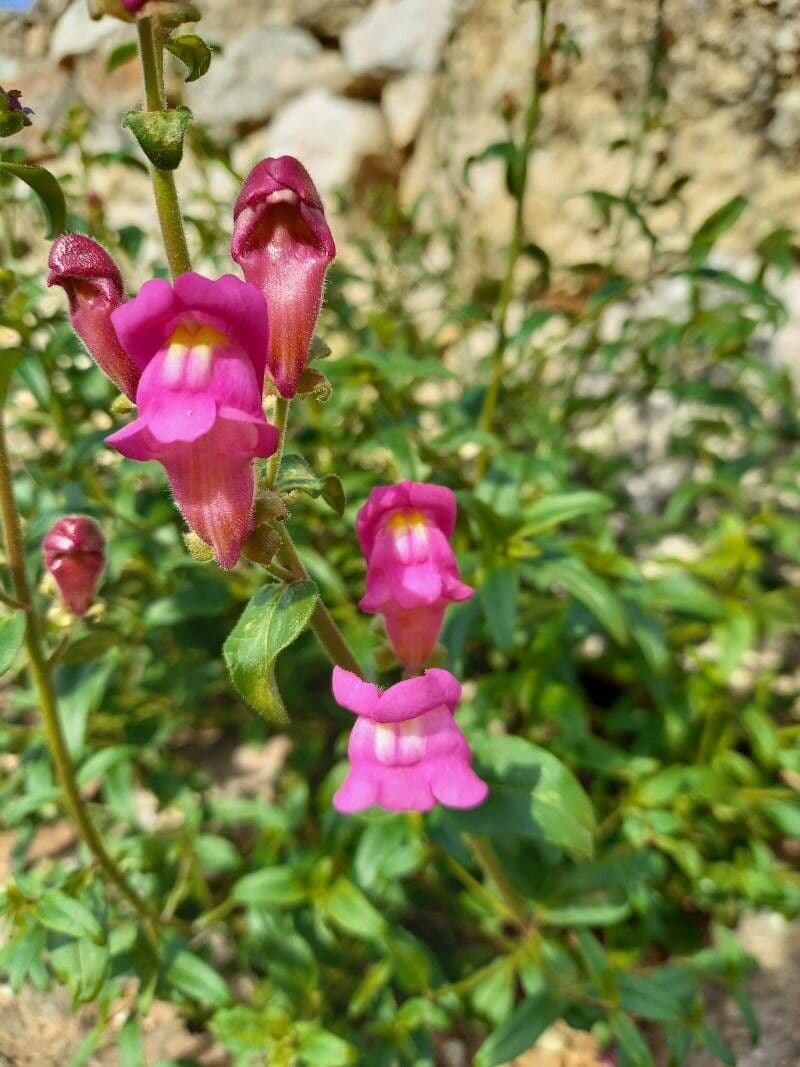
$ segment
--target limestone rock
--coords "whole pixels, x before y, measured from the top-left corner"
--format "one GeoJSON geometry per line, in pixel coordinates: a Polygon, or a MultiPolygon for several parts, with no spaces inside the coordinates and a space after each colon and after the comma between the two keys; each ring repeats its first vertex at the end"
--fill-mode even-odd
{"type": "Polygon", "coordinates": [[[392,74],[412,72],[431,72],[437,68],[444,45],[453,27],[455,15],[455,0],[391,0],[391,2],[373,7],[360,19],[348,28],[342,38],[343,55],[348,68],[355,74],[392,74]]]}
{"type": "Polygon", "coordinates": [[[337,96],[325,89],[311,89],[287,104],[280,112],[267,130],[248,139],[235,156],[237,166],[243,171],[257,159],[266,155],[292,154],[306,166],[322,194],[344,186],[355,177],[362,163],[369,157],[383,154],[389,147],[385,125],[379,108],[374,105],[337,96]]]}
{"type": "Polygon", "coordinates": [[[116,37],[121,38],[125,36],[126,30],[118,20],[111,18],[93,20],[89,17],[87,5],[84,0],[75,0],[58,20],[50,40],[49,53],[51,59],[57,61],[70,57],[84,55],[92,52],[101,45],[111,41],[116,37]]]}
{"type": "Polygon", "coordinates": [[[767,137],[773,146],[784,151],[796,150],[800,145],[800,87],[792,87],[779,93],[775,101],[775,114],[767,130],[767,137]]]}
{"type": "Polygon", "coordinates": [[[433,77],[427,73],[411,74],[389,83],[384,88],[381,101],[392,143],[398,148],[405,148],[413,142],[430,101],[433,88],[433,77]]]}
{"type": "Polygon", "coordinates": [[[336,53],[326,51],[308,31],[289,25],[269,25],[246,30],[227,44],[221,55],[215,56],[208,74],[200,80],[187,86],[187,102],[198,119],[218,128],[254,125],[267,121],[283,102],[309,85],[323,85],[337,87],[344,75],[343,64],[336,53]]]}

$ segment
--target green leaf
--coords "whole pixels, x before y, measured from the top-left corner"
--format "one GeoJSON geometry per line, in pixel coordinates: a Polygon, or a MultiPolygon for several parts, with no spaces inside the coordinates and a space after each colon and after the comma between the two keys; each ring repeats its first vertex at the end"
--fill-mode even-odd
{"type": "Polygon", "coordinates": [[[0,676],[4,674],[13,664],[24,640],[26,615],[24,611],[20,610],[0,619],[0,676]]]}
{"type": "Polygon", "coordinates": [[[387,924],[383,917],[360,890],[345,878],[339,878],[322,899],[322,904],[327,915],[343,929],[353,936],[369,940],[379,940],[384,938],[387,932],[387,924]]]}
{"type": "Polygon", "coordinates": [[[505,654],[510,653],[513,647],[514,629],[516,621],[519,589],[517,569],[508,564],[504,564],[491,569],[481,585],[480,596],[484,614],[492,639],[500,651],[505,654]]]}
{"type": "Polygon", "coordinates": [[[628,635],[627,625],[622,604],[609,586],[602,578],[590,571],[582,561],[576,558],[566,558],[543,563],[537,568],[536,581],[540,587],[559,585],[588,608],[597,618],[609,633],[621,644],[626,643],[628,635]]]}
{"type": "Polygon", "coordinates": [[[278,488],[285,493],[302,492],[314,498],[321,497],[339,517],[343,516],[346,501],[344,492],[340,478],[335,473],[317,477],[302,457],[296,454],[283,455],[278,481],[278,488]]]}
{"type": "Polygon", "coordinates": [[[232,679],[236,687],[248,704],[274,722],[284,723],[289,720],[275,680],[275,664],[278,655],[298,638],[307,625],[316,605],[318,594],[317,586],[312,581],[301,581],[282,586],[265,586],[254,595],[225,642],[223,652],[232,679]]]}
{"type": "Polygon", "coordinates": [[[59,182],[48,170],[39,166],[0,160],[0,174],[5,173],[12,175],[26,183],[36,194],[45,211],[48,222],[47,238],[53,238],[66,229],[66,202],[59,182]]]}
{"type": "Polygon", "coordinates": [[[343,1067],[358,1062],[358,1053],[353,1045],[315,1023],[298,1023],[296,1027],[297,1040],[297,1049],[301,1062],[312,1067],[343,1067]]]}
{"type": "Polygon", "coordinates": [[[509,834],[547,841],[581,858],[592,855],[595,823],[592,805],[579,783],[557,757],[522,738],[510,736],[493,737],[474,734],[471,739],[477,772],[489,783],[490,791],[487,800],[480,807],[467,811],[448,811],[446,817],[464,831],[484,835],[509,834]]]}
{"type": "Polygon", "coordinates": [[[188,34],[183,36],[167,38],[164,43],[164,47],[184,64],[188,72],[185,82],[192,82],[203,76],[208,70],[211,62],[212,54],[211,50],[204,40],[196,34],[188,34]]]}
{"type": "Polygon", "coordinates": [[[4,404],[6,395],[9,387],[12,376],[16,368],[26,356],[25,350],[18,348],[4,348],[0,355],[0,407],[4,404]]]}
{"type": "Polygon", "coordinates": [[[710,214],[693,234],[689,250],[689,258],[692,266],[697,266],[705,261],[719,237],[732,227],[748,205],[748,199],[741,195],[736,195],[710,214]]]}
{"type": "Polygon", "coordinates": [[[122,125],[131,130],[148,159],[157,169],[170,171],[176,169],[182,161],[185,132],[192,117],[191,111],[182,105],[177,108],[157,111],[129,111],[123,119],[122,125]]]}
{"type": "Polygon", "coordinates": [[[626,902],[610,902],[606,901],[598,903],[574,904],[540,909],[541,922],[545,925],[568,927],[587,926],[606,927],[622,921],[630,915],[630,905],[626,902]]]}
{"type": "Polygon", "coordinates": [[[123,1067],[141,1067],[146,1063],[144,1052],[141,1028],[138,1018],[132,1016],[125,1023],[120,1032],[118,1041],[120,1058],[123,1067]]]}
{"type": "Polygon", "coordinates": [[[580,490],[542,497],[524,510],[525,523],[519,532],[519,536],[530,536],[587,514],[592,514],[607,510],[612,504],[611,498],[601,493],[589,490],[580,490]]]}
{"type": "Polygon", "coordinates": [[[303,902],[306,896],[305,889],[295,874],[287,867],[268,867],[247,875],[238,881],[233,890],[233,897],[238,903],[254,907],[268,908],[295,905],[303,902]]]}
{"type": "Polygon", "coordinates": [[[115,47],[109,55],[106,61],[106,73],[110,74],[137,57],[138,49],[136,42],[126,42],[115,47]]]}
{"type": "Polygon", "coordinates": [[[564,1004],[549,992],[543,992],[526,998],[513,1013],[487,1040],[480,1048],[475,1059],[475,1067],[496,1067],[501,1064],[505,1064],[530,1049],[545,1030],[561,1016],[564,1004]]]}
{"type": "Polygon", "coordinates": [[[617,1038],[622,1049],[631,1067],[654,1067],[654,1062],[648,1047],[637,1026],[629,1016],[621,1012],[616,1012],[610,1020],[611,1029],[617,1038]]]}
{"type": "Polygon", "coordinates": [[[104,932],[99,922],[85,905],[57,889],[48,889],[42,896],[36,905],[35,912],[40,922],[49,929],[77,938],[87,938],[98,945],[104,942],[104,932]]]}
{"type": "Polygon", "coordinates": [[[73,758],[79,755],[83,748],[88,716],[99,708],[117,663],[119,653],[114,650],[102,660],[74,665],[61,665],[55,673],[55,685],[59,700],[59,709],[66,742],[73,758]]]}
{"type": "Polygon", "coordinates": [[[218,1007],[226,1007],[231,1003],[232,997],[226,982],[213,968],[202,959],[189,951],[181,950],[174,958],[167,971],[166,977],[170,984],[187,997],[200,1003],[218,1007]]]}
{"type": "Polygon", "coordinates": [[[79,1003],[91,1002],[98,996],[106,980],[109,968],[110,954],[107,947],[95,944],[82,938],[60,946],[50,951],[50,959],[53,970],[58,978],[66,985],[75,1001],[79,1003]]]}

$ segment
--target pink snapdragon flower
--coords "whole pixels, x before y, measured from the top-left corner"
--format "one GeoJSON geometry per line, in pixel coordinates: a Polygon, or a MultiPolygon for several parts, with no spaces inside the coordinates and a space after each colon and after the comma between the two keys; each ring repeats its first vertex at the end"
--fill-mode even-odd
{"type": "Polygon", "coordinates": [[[307,170],[291,156],[264,159],[250,173],[237,200],[234,211],[235,224],[231,249],[233,259],[242,267],[246,280],[261,289],[267,300],[270,323],[269,371],[281,396],[293,397],[308,359],[309,348],[321,304],[325,273],[336,252],[334,241],[325,218],[323,204],[307,170]]]}
{"type": "Polygon", "coordinates": [[[131,399],[135,398],[140,372],[136,364],[125,352],[118,339],[111,321],[112,312],[126,299],[119,269],[107,251],[91,238],[78,234],[65,234],[58,238],[51,247],[48,263],[51,270],[46,284],[62,286],[67,294],[72,325],[75,331],[82,339],[92,357],[104,373],[131,399]]]}
{"type": "Polygon", "coordinates": [[[45,566],[53,577],[68,608],[76,615],[85,615],[93,600],[100,582],[105,563],[105,540],[98,524],[91,518],[84,516],[67,516],[58,520],[51,528],[42,543],[45,566]]]}
{"type": "Polygon", "coordinates": [[[138,12],[148,0],[122,0],[123,5],[126,10],[131,13],[138,12]]]}
{"type": "Polygon", "coordinates": [[[172,285],[158,278],[145,283],[136,298],[115,310],[111,319],[122,345],[142,372],[136,396],[139,418],[106,439],[125,456],[137,460],[158,460],[166,468],[178,506],[192,530],[214,549],[219,564],[227,569],[234,566],[253,527],[254,457],[268,457],[277,449],[279,434],[262,413],[262,393],[269,331],[264,297],[256,288],[228,274],[214,281],[190,272],[178,277],[172,285]]]}
{"type": "Polygon", "coordinates": [[[337,666],[333,672],[333,692],[337,703],[359,716],[350,736],[348,750],[350,768],[346,779],[333,798],[334,807],[341,813],[354,813],[375,804],[389,811],[428,811],[438,802],[454,808],[470,808],[482,803],[488,792],[488,786],[471,768],[471,749],[452,716],[462,693],[460,683],[447,670],[431,669],[420,676],[402,681],[384,691],[337,666]]]}
{"type": "Polygon", "coordinates": [[[457,563],[449,542],[455,526],[456,500],[451,490],[439,485],[405,482],[395,486],[375,488],[358,514],[356,522],[360,544],[367,561],[366,594],[359,603],[363,611],[384,614],[388,636],[400,661],[409,669],[418,669],[428,660],[435,647],[448,603],[468,600],[475,590],[460,581],[457,563]]]}

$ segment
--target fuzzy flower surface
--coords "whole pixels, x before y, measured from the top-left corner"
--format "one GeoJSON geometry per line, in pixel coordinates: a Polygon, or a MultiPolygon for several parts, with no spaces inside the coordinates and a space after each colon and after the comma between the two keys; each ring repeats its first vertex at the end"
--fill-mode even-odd
{"type": "Polygon", "coordinates": [[[400,661],[409,669],[419,668],[429,659],[435,647],[448,603],[468,600],[475,591],[460,580],[457,562],[449,542],[456,522],[456,499],[451,489],[433,484],[404,482],[394,486],[375,488],[358,514],[356,522],[360,545],[367,562],[366,594],[359,603],[366,613],[383,613],[389,638],[400,661]]]}
{"type": "Polygon", "coordinates": [[[135,397],[141,370],[121,346],[111,321],[111,315],[125,300],[124,287],[119,269],[110,254],[94,240],[81,234],[64,234],[51,245],[48,263],[50,268],[47,284],[61,286],[67,293],[71,323],[75,331],[82,339],[92,357],[101,369],[132,401],[135,397]]]}
{"type": "Polygon", "coordinates": [[[260,289],[266,297],[270,319],[269,372],[280,394],[287,398],[293,397],[308,359],[309,349],[322,300],[325,273],[336,252],[333,238],[325,216],[322,201],[308,173],[299,161],[289,156],[263,159],[248,176],[235,205],[232,256],[242,269],[246,280],[260,289]]]}
{"type": "Polygon", "coordinates": [[[213,549],[219,564],[227,569],[234,566],[253,527],[254,457],[268,457],[277,449],[279,434],[262,413],[262,394],[268,338],[267,312],[263,295],[252,286],[228,274],[214,281],[190,272],[178,277],[172,285],[160,278],[145,282],[137,297],[116,310],[111,319],[122,346],[142,373],[135,398],[140,416],[106,440],[131,460],[158,460],[166,470],[178,506],[192,530],[213,549]]]}
{"type": "Polygon", "coordinates": [[[334,807],[341,813],[353,813],[375,805],[394,812],[430,810],[437,802],[453,808],[471,808],[483,802],[488,794],[488,786],[471,768],[471,749],[452,716],[462,693],[460,683],[446,670],[430,669],[420,676],[402,681],[384,691],[337,666],[333,672],[333,694],[338,704],[356,714],[358,719],[351,733],[348,749],[350,767],[346,779],[333,798],[334,807]]]}
{"type": "Polygon", "coordinates": [[[58,520],[47,533],[42,544],[45,567],[53,577],[68,608],[76,615],[84,615],[93,602],[105,566],[105,539],[99,526],[92,518],[85,516],[65,516],[58,520]]]}

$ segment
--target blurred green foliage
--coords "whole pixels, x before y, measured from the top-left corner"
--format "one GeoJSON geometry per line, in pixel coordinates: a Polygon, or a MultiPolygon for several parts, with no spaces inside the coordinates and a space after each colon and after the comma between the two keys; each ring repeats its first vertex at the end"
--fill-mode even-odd
{"type": "MultiPolygon", "coordinates": [[[[44,293],[45,250],[24,188],[2,173],[5,254],[1,276],[4,367],[19,356],[7,408],[32,573],[41,580],[40,539],[57,516],[78,511],[98,518],[109,540],[109,561],[100,605],[73,625],[53,605],[48,625],[64,730],[97,821],[136,888],[179,924],[164,926],[158,951],[90,867],[58,856],[33,863],[28,851],[39,829],[60,819],[59,796],[20,656],[18,622],[9,608],[0,625],[4,712],[0,726],[0,826],[15,833],[14,875],[0,895],[6,926],[0,969],[12,988],[64,981],[77,1002],[100,1001],[99,1023],[73,1064],[83,1063],[101,1037],[111,1004],[134,975],[142,1016],[155,996],[178,1002],[193,1026],[213,1033],[240,1065],[416,1067],[439,1064],[443,1037],[456,1034],[480,1067],[506,1063],[560,1017],[616,1049],[621,1067],[652,1065],[648,1036],[662,1028],[676,1065],[698,1043],[726,1064],[735,1060],[705,1016],[705,992],[716,983],[732,989],[754,1033],[757,1025],[741,986],[750,965],[729,931],[746,908],[800,913],[800,740],[796,577],[800,572],[800,422],[789,372],[771,357],[770,339],[786,317],[773,286],[793,264],[792,234],[770,230],[740,265],[715,255],[715,244],[747,207],[733,196],[696,229],[660,238],[648,218],[664,203],[633,181],[627,197],[588,193],[610,252],[604,262],[564,263],[533,245],[531,274],[514,306],[495,432],[477,429],[489,371],[481,346],[498,300],[500,279],[489,266],[466,289],[458,269],[465,236],[452,228],[426,226],[382,188],[330,277],[320,333],[331,344],[330,397],[293,404],[291,450],[306,460],[315,494],[291,493],[291,521],[303,561],[370,674],[376,636],[355,607],[365,575],[353,530],[355,513],[373,486],[407,478],[442,482],[456,490],[461,510],[455,542],[464,577],[480,594],[451,612],[444,632],[448,666],[467,683],[459,717],[493,792],[476,811],[340,818],[329,802],[343,772],[349,719],[329,698],[330,667],[309,634],[280,656],[277,680],[292,719],[281,734],[246,707],[226,673],[221,646],[265,576],[247,563],[230,575],[190,557],[160,468],[124,462],[102,443],[115,421],[113,389],[80,349],[58,297],[44,293]],[[522,930],[465,845],[464,835],[488,835],[530,917],[522,930]],[[619,267],[622,236],[647,248],[637,272],[619,267]],[[348,502],[329,506],[321,487],[338,473],[348,502]],[[263,761],[249,779],[236,760],[253,749],[263,761]],[[435,293],[432,313],[412,311],[415,293],[435,293]],[[489,468],[476,482],[476,459],[485,449],[489,468]]],[[[52,142],[78,166],[65,178],[72,227],[97,235],[139,277],[157,270],[144,229],[110,225],[100,199],[75,213],[95,170],[116,162],[140,168],[133,151],[95,156],[84,147],[90,116],[75,108],[52,142]]],[[[199,269],[224,270],[230,207],[205,194],[188,208],[199,269]]],[[[143,1063],[137,1014],[119,1034],[124,1067],[143,1063]]],[[[201,172],[230,161],[197,133],[190,146],[201,172]]],[[[691,196],[690,180],[670,190],[677,204],[691,196]]]]}

